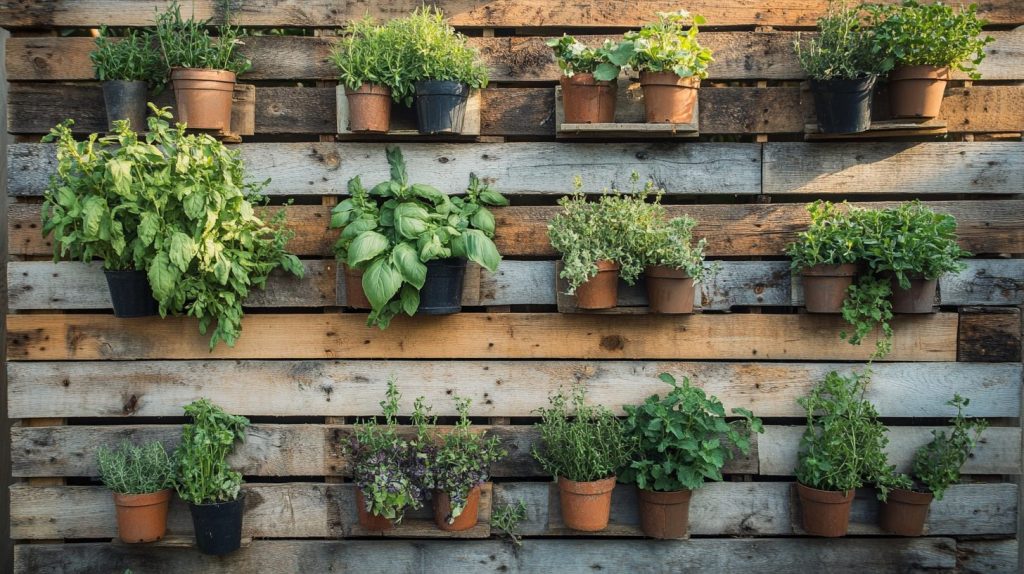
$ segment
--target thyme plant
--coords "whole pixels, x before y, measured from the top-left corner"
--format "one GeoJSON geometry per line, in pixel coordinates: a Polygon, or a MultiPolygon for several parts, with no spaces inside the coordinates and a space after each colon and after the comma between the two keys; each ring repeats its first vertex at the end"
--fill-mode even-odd
{"type": "Polygon", "coordinates": [[[98,449],[97,460],[100,477],[104,485],[112,491],[119,494],[144,494],[157,492],[174,486],[175,460],[160,442],[154,441],[139,446],[124,440],[118,448],[112,449],[102,446],[98,449]]]}

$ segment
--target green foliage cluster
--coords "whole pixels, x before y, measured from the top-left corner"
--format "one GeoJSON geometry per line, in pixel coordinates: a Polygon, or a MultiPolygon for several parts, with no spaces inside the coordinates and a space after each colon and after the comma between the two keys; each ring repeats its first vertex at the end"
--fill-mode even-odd
{"type": "Polygon", "coordinates": [[[508,205],[507,199],[472,174],[465,197],[450,197],[430,185],[410,183],[400,148],[392,147],[387,150],[391,179],[366,190],[357,176],[348,182],[349,197],[332,209],[331,227],[342,230],[334,248],[337,257],[350,267],[363,270],[362,287],[373,308],[366,323],[386,328],[393,317],[402,312],[412,316],[419,307],[419,292],[426,279],[426,262],[453,257],[468,258],[494,273],[502,259],[492,239],[495,231],[495,218],[486,206],[508,205]]]}
{"type": "Polygon", "coordinates": [[[712,61],[712,51],[708,48],[701,46],[697,40],[698,26],[705,23],[704,17],[697,15],[692,16],[685,10],[667,13],[663,12],[658,13],[658,21],[644,26],[641,30],[625,32],[624,39],[632,44],[634,53],[630,61],[630,67],[638,71],[661,72],[672,72],[683,78],[693,76],[703,79],[708,77],[708,67],[712,61]]]}
{"type": "Polygon", "coordinates": [[[138,446],[125,441],[117,449],[110,449],[101,446],[98,450],[97,460],[100,477],[104,485],[112,491],[119,494],[143,494],[157,492],[174,486],[175,460],[168,453],[160,442],[154,441],[138,446]]]}
{"type": "Polygon", "coordinates": [[[522,546],[521,536],[517,532],[519,524],[527,518],[527,508],[525,503],[521,500],[517,500],[515,504],[509,503],[497,506],[492,510],[491,525],[499,530],[508,537],[515,546],[522,546]]]}
{"type": "Polygon", "coordinates": [[[401,40],[394,26],[378,25],[371,19],[350,20],[330,56],[331,62],[339,69],[339,79],[347,89],[356,90],[365,83],[378,84],[392,89],[392,98],[407,105],[411,103],[413,94],[411,85],[407,80],[405,52],[398,48],[401,44],[401,40]]]}
{"type": "Polygon", "coordinates": [[[890,322],[893,316],[891,299],[892,291],[888,280],[869,273],[861,275],[856,283],[850,286],[842,308],[842,317],[853,329],[849,333],[845,330],[840,332],[841,338],[848,340],[851,344],[858,345],[878,326],[882,331],[882,336],[876,342],[876,347],[873,357],[882,357],[890,353],[894,334],[890,322]]]}
{"type": "Polygon", "coordinates": [[[691,385],[687,377],[680,383],[669,373],[663,373],[658,377],[673,388],[663,396],[651,395],[640,405],[625,405],[625,433],[637,443],[636,455],[618,475],[623,483],[634,483],[642,489],[668,492],[702,487],[706,480],[723,481],[721,469],[734,456],[733,447],[744,454],[750,453],[750,432],[763,432],[762,422],[747,409],[733,408],[732,413],[742,418],[732,422],[727,421],[725,408],[715,396],[708,397],[702,389],[691,385]]]}
{"type": "Polygon", "coordinates": [[[879,5],[867,5],[874,37],[874,57],[880,64],[882,71],[887,71],[899,66],[927,65],[941,67],[953,67],[968,74],[974,80],[981,79],[976,67],[985,59],[984,47],[995,40],[989,36],[982,36],[984,26],[987,22],[977,17],[977,3],[957,9],[941,2],[923,4],[913,0],[904,0],[901,4],[879,5]]]}
{"type": "Polygon", "coordinates": [[[171,129],[169,111],[151,107],[155,115],[149,118],[149,130],[142,139],[120,120],[113,135],[102,137],[95,133],[82,143],[74,140],[69,119],[52,130],[44,141],[57,141],[57,171],[44,194],[42,216],[44,233],[54,234],[54,260],[64,256],[87,261],[100,257],[108,270],[145,270],[162,315],[186,313],[198,319],[201,334],[216,322],[210,341],[211,350],[220,340],[232,346],[240,335],[243,301],[253,286],[262,288],[270,272],[279,266],[301,278],[304,269],[298,259],[283,249],[291,234],[284,227],[284,211],[267,223],[255,214],[254,203],[263,201],[258,192],[261,186],[244,182],[244,167],[238,154],[207,134],[186,134],[182,123],[171,129]]]}
{"type": "Polygon", "coordinates": [[[802,67],[809,77],[818,80],[849,79],[859,79],[882,71],[875,47],[874,32],[864,24],[866,13],[863,6],[850,7],[844,0],[830,0],[827,12],[818,19],[818,35],[807,38],[803,38],[798,34],[794,47],[802,67]]]}
{"type": "Polygon", "coordinates": [[[594,48],[588,46],[572,36],[563,33],[562,37],[549,39],[546,44],[554,50],[557,64],[565,77],[571,77],[579,73],[592,73],[597,81],[613,81],[617,79],[621,69],[628,64],[633,56],[634,51],[632,42],[615,42],[607,39],[600,47],[594,48]]]}
{"type": "Polygon", "coordinates": [[[182,17],[180,5],[174,0],[163,13],[158,13],[156,19],[156,34],[166,69],[183,68],[224,70],[238,74],[242,74],[251,68],[251,62],[236,51],[245,32],[240,28],[225,24],[217,27],[218,33],[216,37],[210,35],[211,20],[195,20],[193,15],[186,20],[182,17]]]}
{"type": "Polygon", "coordinates": [[[223,409],[204,398],[187,405],[183,410],[194,422],[183,425],[181,442],[175,454],[177,463],[176,485],[179,496],[185,501],[196,505],[229,502],[238,498],[242,481],[241,473],[230,469],[226,459],[233,449],[236,442],[244,441],[244,433],[250,422],[245,417],[228,414],[223,409]]]}
{"type": "Polygon", "coordinates": [[[857,262],[860,255],[862,236],[862,230],[845,204],[841,207],[826,201],[819,200],[806,205],[806,209],[810,217],[810,223],[806,231],[798,232],[796,241],[787,246],[786,253],[791,259],[791,267],[795,272],[818,265],[837,265],[857,262]]]}
{"type": "Polygon", "coordinates": [[[560,390],[549,397],[550,407],[536,410],[542,420],[535,424],[540,433],[540,443],[533,448],[532,455],[548,474],[579,482],[597,481],[611,477],[628,464],[636,448],[636,441],[626,435],[623,423],[606,407],[587,405],[585,401],[585,389],[578,384],[568,396],[560,390]]]}
{"type": "Polygon", "coordinates": [[[96,48],[89,54],[98,80],[145,81],[151,86],[159,86],[164,83],[166,74],[164,64],[154,44],[155,40],[152,31],[146,29],[138,30],[128,30],[125,36],[115,39],[109,35],[109,28],[104,26],[100,28],[100,34],[95,40],[96,48]]]}
{"type": "Polygon", "coordinates": [[[845,376],[833,371],[806,396],[797,400],[807,413],[807,427],[801,439],[798,464],[795,473],[799,482],[809,487],[822,490],[841,491],[857,488],[867,483],[879,483],[879,477],[892,475],[893,467],[888,466],[884,449],[888,443],[886,427],[879,421],[876,409],[864,396],[869,379],[867,372],[845,376]]]}
{"type": "Polygon", "coordinates": [[[674,218],[668,218],[663,206],[659,203],[654,203],[652,208],[656,213],[656,217],[651,228],[647,230],[641,238],[642,248],[642,260],[646,266],[662,266],[684,271],[697,282],[703,279],[707,271],[704,265],[704,251],[707,241],[703,237],[694,244],[693,231],[697,224],[696,220],[686,215],[674,218]]]}

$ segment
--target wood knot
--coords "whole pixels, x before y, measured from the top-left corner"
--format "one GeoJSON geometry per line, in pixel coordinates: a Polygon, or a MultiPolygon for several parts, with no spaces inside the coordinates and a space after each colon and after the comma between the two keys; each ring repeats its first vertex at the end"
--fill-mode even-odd
{"type": "Polygon", "coordinates": [[[622,336],[616,335],[612,335],[608,336],[602,337],[600,344],[601,348],[611,351],[623,350],[625,342],[622,336]]]}

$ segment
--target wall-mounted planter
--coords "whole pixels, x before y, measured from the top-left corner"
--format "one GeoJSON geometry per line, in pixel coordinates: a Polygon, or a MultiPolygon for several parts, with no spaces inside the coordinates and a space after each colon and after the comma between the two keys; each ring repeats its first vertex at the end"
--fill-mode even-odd
{"type": "Polygon", "coordinates": [[[575,530],[587,532],[594,532],[604,530],[607,526],[610,514],[612,492],[616,484],[616,476],[590,482],[577,482],[558,476],[558,485],[560,497],[560,505],[563,523],[568,527],[575,530]]]}
{"type": "Polygon", "coordinates": [[[466,503],[460,515],[456,517],[452,523],[448,523],[447,517],[450,511],[450,497],[443,490],[433,490],[433,507],[435,522],[439,529],[453,532],[469,530],[477,525],[481,493],[481,488],[479,485],[470,490],[466,503]]]}
{"type": "Polygon", "coordinates": [[[937,279],[928,280],[921,276],[910,276],[910,289],[903,289],[894,276],[890,278],[890,285],[892,292],[891,300],[893,313],[921,314],[932,313],[935,301],[937,288],[937,279]]]}
{"type": "Polygon", "coordinates": [[[146,272],[139,270],[105,270],[104,274],[108,285],[115,317],[122,318],[131,318],[158,315],[158,304],[153,295],[146,272]]]}
{"type": "Polygon", "coordinates": [[[189,504],[190,511],[192,516],[197,547],[202,553],[212,555],[223,555],[231,553],[240,548],[245,499],[245,494],[241,493],[235,501],[203,505],[189,504]]]}
{"type": "Polygon", "coordinates": [[[808,534],[825,537],[841,537],[847,534],[850,511],[854,497],[854,491],[828,491],[816,489],[797,483],[796,487],[800,503],[803,528],[808,534]]]}
{"type": "Polygon", "coordinates": [[[113,493],[118,527],[118,534],[121,541],[125,543],[147,543],[162,539],[166,532],[166,523],[169,503],[173,490],[168,488],[154,493],[136,494],[125,494],[113,493]]]}
{"type": "Polygon", "coordinates": [[[828,265],[820,264],[801,270],[806,310],[811,313],[841,313],[848,289],[852,284],[858,269],[857,264],[828,265]]]}
{"type": "Polygon", "coordinates": [[[892,489],[888,495],[888,500],[880,505],[879,525],[885,531],[901,536],[922,536],[933,496],[930,492],[918,492],[902,489],[892,489]]]}
{"type": "Polygon", "coordinates": [[[871,124],[872,97],[877,76],[871,75],[860,79],[810,80],[810,88],[813,96],[818,128],[822,133],[853,133],[867,131],[871,124]]]}
{"type": "Polygon", "coordinates": [[[457,135],[462,133],[468,98],[470,91],[469,87],[465,84],[453,81],[432,80],[416,81],[415,86],[416,95],[415,100],[418,122],[418,130],[420,134],[430,135],[437,134],[452,134],[457,135]]]}
{"type": "Polygon", "coordinates": [[[102,83],[108,126],[109,131],[114,131],[114,122],[120,120],[128,120],[132,130],[139,132],[146,131],[148,84],[144,81],[132,81],[110,80],[102,83]]]}
{"type": "Polygon", "coordinates": [[[592,73],[578,73],[570,77],[562,76],[560,80],[565,122],[573,124],[593,124],[614,122],[617,96],[617,83],[612,81],[597,81],[592,73]]]}
{"type": "MultiPolygon", "coordinates": [[[[390,105],[390,114],[387,131],[356,131],[353,126],[360,127],[359,119],[353,118],[345,86],[338,85],[336,89],[336,131],[341,140],[367,137],[368,133],[402,137],[424,137],[419,130],[417,109],[396,105],[390,105]]],[[[461,130],[457,135],[453,133],[440,133],[439,137],[480,136],[481,90],[469,90],[462,121],[461,130]]]]}
{"type": "Polygon", "coordinates": [[[420,305],[416,314],[423,315],[442,315],[460,313],[462,305],[463,286],[467,260],[463,258],[449,258],[430,261],[425,264],[427,268],[426,280],[420,292],[420,305]]]}
{"type": "MultiPolygon", "coordinates": [[[[605,115],[601,118],[591,115],[581,117],[570,115],[570,104],[566,95],[567,78],[562,78],[562,83],[555,87],[555,112],[556,138],[564,139],[581,138],[603,138],[607,139],[626,138],[694,138],[699,136],[699,100],[694,96],[690,122],[681,123],[651,123],[647,121],[647,111],[645,90],[638,89],[637,85],[623,79],[613,84],[608,91],[612,93],[611,100],[616,103],[611,116],[605,115]],[[595,119],[609,120],[600,122],[595,119]]],[[[686,91],[696,93],[693,88],[686,91]]]]}
{"type": "Polygon", "coordinates": [[[577,301],[576,306],[581,309],[608,309],[613,308],[617,305],[619,271],[620,267],[617,263],[607,260],[597,261],[598,271],[596,275],[578,286],[575,291],[577,301]]]}
{"type": "Polygon", "coordinates": [[[648,266],[645,271],[645,275],[649,309],[651,313],[666,314],[688,314],[693,312],[695,297],[695,288],[693,279],[683,270],[673,269],[662,266],[648,266]]]}
{"type": "Polygon", "coordinates": [[[390,519],[370,513],[367,509],[364,496],[360,488],[356,488],[356,501],[358,521],[361,527],[366,530],[375,532],[379,532],[394,529],[394,524],[390,519]]]}
{"type": "Polygon", "coordinates": [[[349,112],[348,119],[348,127],[351,132],[387,133],[390,128],[391,99],[391,91],[388,87],[376,84],[364,83],[359,89],[353,90],[346,88],[345,93],[349,112]]]}
{"type": "Polygon", "coordinates": [[[672,72],[640,72],[640,82],[643,92],[646,119],[648,123],[688,124],[694,121],[700,83],[700,78],[693,76],[683,78],[672,72]]]}
{"type": "Polygon", "coordinates": [[[689,510],[692,490],[683,490],[671,492],[661,492],[643,489],[638,489],[640,518],[642,530],[646,536],[658,539],[682,539],[687,537],[689,510]]]}
{"type": "Polygon", "coordinates": [[[237,76],[232,72],[224,70],[181,68],[173,68],[170,73],[175,96],[177,120],[186,123],[189,129],[227,132],[231,129],[233,95],[237,76]]]}
{"type": "Polygon", "coordinates": [[[938,117],[946,85],[950,77],[950,69],[946,67],[924,66],[901,66],[889,73],[890,114],[895,118],[906,118],[929,119],[938,117]]]}

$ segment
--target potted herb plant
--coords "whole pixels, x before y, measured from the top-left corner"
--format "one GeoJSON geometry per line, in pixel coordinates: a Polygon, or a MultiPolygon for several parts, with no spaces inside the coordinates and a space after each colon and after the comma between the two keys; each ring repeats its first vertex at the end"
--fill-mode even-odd
{"type": "Polygon", "coordinates": [[[853,283],[858,270],[858,263],[861,252],[862,231],[857,225],[849,210],[825,201],[819,200],[805,206],[811,218],[808,230],[797,233],[797,240],[787,246],[787,255],[792,258],[791,265],[792,270],[801,274],[806,310],[811,313],[840,313],[849,288],[853,283]]]}
{"type": "Polygon", "coordinates": [[[648,24],[638,31],[625,32],[624,39],[633,45],[633,54],[630,60],[630,67],[639,71],[641,85],[643,90],[646,121],[650,123],[692,123],[701,79],[708,78],[707,68],[712,60],[712,51],[697,42],[698,26],[706,22],[700,14],[691,16],[685,9],[677,12],[658,13],[658,22],[648,24]],[[687,29],[686,24],[692,21],[692,25],[687,29]]]}
{"type": "Polygon", "coordinates": [[[245,417],[229,414],[206,399],[198,399],[184,408],[186,414],[192,418],[192,423],[183,425],[181,442],[176,452],[177,465],[176,484],[179,497],[189,504],[198,549],[205,554],[220,555],[231,553],[240,547],[245,496],[241,491],[242,474],[231,469],[226,460],[237,442],[244,441],[244,433],[250,422],[245,417]]]}
{"type": "Polygon", "coordinates": [[[162,84],[164,73],[159,51],[155,48],[152,30],[129,30],[123,38],[115,39],[108,35],[108,28],[104,25],[95,41],[96,47],[90,54],[97,80],[101,80],[107,115],[109,130],[114,132],[116,120],[128,120],[130,127],[136,130],[146,129],[147,95],[150,85],[162,84]]]}
{"type": "Polygon", "coordinates": [[[238,54],[237,48],[241,43],[242,29],[225,24],[217,27],[217,38],[209,33],[210,20],[196,21],[192,15],[186,20],[182,18],[179,3],[175,0],[164,12],[157,15],[156,32],[165,66],[170,70],[170,78],[175,96],[177,118],[191,129],[225,131],[230,129],[233,94],[237,76],[251,68],[251,62],[238,54]]]}
{"type": "Polygon", "coordinates": [[[654,227],[646,232],[642,239],[647,294],[650,312],[664,314],[681,314],[692,313],[695,299],[695,283],[701,281],[706,273],[704,265],[705,238],[693,243],[693,230],[698,222],[687,216],[668,219],[664,213],[664,208],[657,202],[653,207],[658,213],[654,221],[654,227]]]}
{"type": "Polygon", "coordinates": [[[569,397],[560,390],[550,397],[550,407],[537,409],[541,419],[536,425],[540,433],[540,440],[531,453],[546,472],[557,478],[562,518],[565,525],[571,529],[588,532],[600,531],[606,528],[609,518],[612,492],[616,483],[616,472],[628,464],[636,445],[625,433],[621,421],[608,409],[600,405],[590,406],[585,403],[585,389],[581,386],[576,386],[569,397]]]}
{"type": "Polygon", "coordinates": [[[117,449],[99,448],[97,458],[100,477],[104,485],[112,491],[116,510],[119,538],[126,543],[140,543],[160,540],[165,535],[168,507],[174,484],[174,462],[160,442],[152,442],[139,446],[124,441],[117,449]]]}
{"type": "Polygon", "coordinates": [[[629,63],[633,53],[632,42],[614,42],[608,39],[598,48],[590,48],[572,36],[564,35],[560,38],[552,38],[546,42],[553,49],[558,66],[562,72],[560,81],[565,123],[614,123],[617,91],[616,84],[621,68],[629,63]]]}
{"type": "Polygon", "coordinates": [[[400,39],[393,25],[379,25],[369,18],[349,22],[331,55],[331,60],[339,71],[339,79],[344,88],[348,106],[349,130],[355,132],[385,133],[389,130],[391,103],[393,98],[397,100],[407,99],[411,101],[411,94],[403,94],[401,80],[406,74],[403,57],[405,52],[397,49],[400,39]],[[392,86],[397,88],[393,93],[392,86]]]}
{"type": "Polygon", "coordinates": [[[701,388],[692,386],[687,377],[680,383],[669,373],[661,373],[658,378],[672,387],[664,396],[652,395],[641,405],[623,405],[626,414],[625,433],[638,445],[634,458],[620,471],[619,478],[622,482],[636,484],[639,492],[641,527],[646,536],[661,539],[681,539],[687,535],[690,498],[693,491],[701,488],[706,480],[723,481],[721,469],[734,455],[734,448],[745,454],[750,453],[750,432],[763,432],[762,422],[747,409],[733,408],[732,413],[742,418],[732,422],[727,422],[725,408],[715,396],[708,397],[701,388]]]}
{"type": "Polygon", "coordinates": [[[897,118],[933,118],[938,116],[945,89],[952,67],[967,73],[972,80],[981,79],[976,67],[985,59],[984,47],[995,39],[981,34],[986,22],[977,16],[978,5],[972,4],[958,9],[940,2],[925,4],[912,0],[905,0],[899,4],[869,6],[874,34],[874,57],[881,62],[883,71],[889,71],[890,114],[897,118]]]}
{"type": "Polygon", "coordinates": [[[402,312],[409,314],[451,314],[461,311],[462,284],[467,258],[494,273],[502,259],[493,242],[496,221],[487,206],[508,205],[507,200],[472,174],[465,197],[449,197],[432,186],[410,182],[400,148],[392,147],[386,150],[392,178],[367,190],[357,176],[348,182],[350,197],[340,202],[332,211],[331,226],[342,230],[334,249],[337,257],[350,268],[363,271],[361,287],[372,307],[367,323],[386,328],[394,316],[402,312]]]}
{"type": "Polygon", "coordinates": [[[877,477],[891,473],[891,467],[887,467],[884,449],[888,442],[885,426],[879,421],[875,407],[863,396],[869,379],[867,373],[844,376],[833,371],[806,396],[797,400],[807,413],[807,427],[801,439],[796,477],[803,527],[809,534],[828,537],[838,537],[846,535],[850,509],[855,489],[868,482],[877,482],[877,477]]]}
{"type": "Polygon", "coordinates": [[[500,460],[508,454],[497,437],[487,436],[486,432],[474,432],[469,417],[470,399],[455,397],[459,418],[453,430],[431,438],[435,446],[430,455],[427,464],[428,485],[433,491],[433,502],[435,522],[442,531],[461,531],[471,529],[477,524],[481,487],[489,478],[489,468],[491,464],[500,460]]]}
{"type": "Polygon", "coordinates": [[[882,501],[880,512],[880,525],[885,531],[902,536],[918,536],[922,534],[932,499],[941,500],[949,486],[959,482],[961,469],[989,423],[983,419],[969,419],[963,412],[969,404],[969,399],[956,395],[947,404],[957,409],[956,416],[949,421],[951,428],[948,436],[945,430],[933,430],[933,440],[916,451],[910,475],[893,473],[883,476],[879,490],[879,497],[882,501]]]}
{"type": "Polygon", "coordinates": [[[842,0],[830,0],[828,10],[818,21],[818,35],[807,39],[798,37],[794,45],[800,64],[810,79],[818,126],[823,133],[849,133],[865,131],[870,127],[873,91],[880,65],[872,50],[871,30],[863,24],[864,12],[861,7],[850,7],[842,0]]]}

